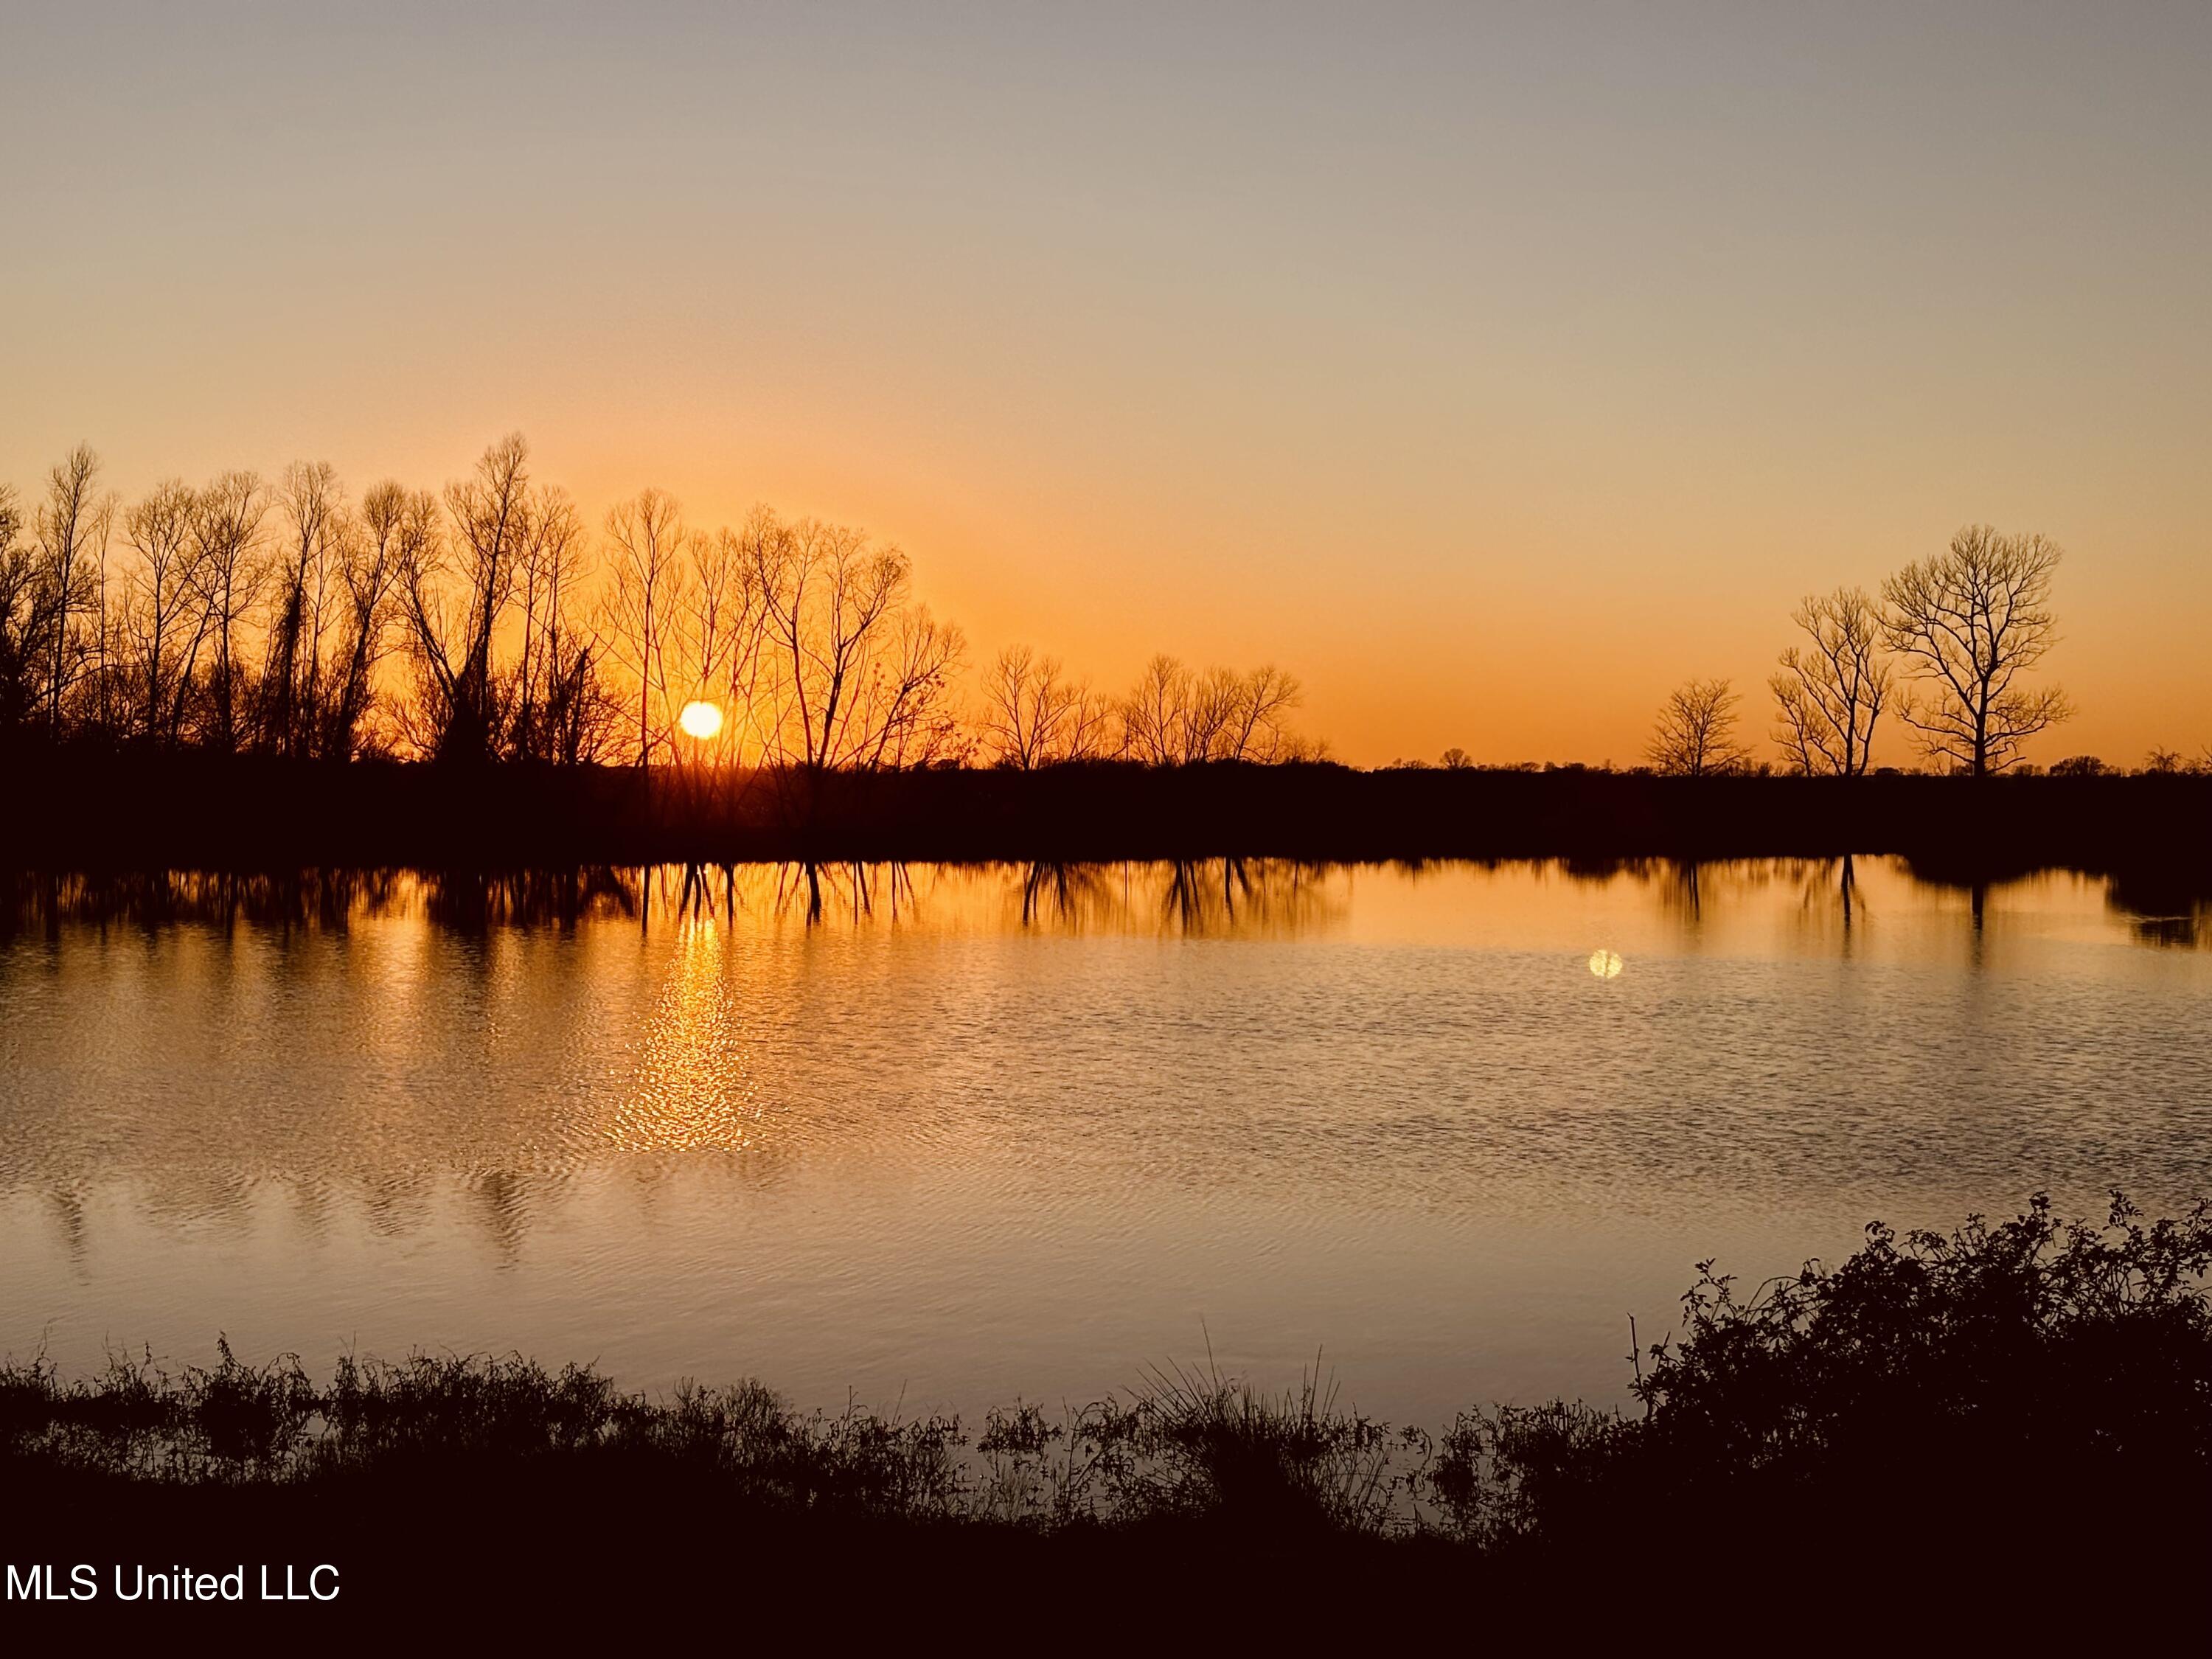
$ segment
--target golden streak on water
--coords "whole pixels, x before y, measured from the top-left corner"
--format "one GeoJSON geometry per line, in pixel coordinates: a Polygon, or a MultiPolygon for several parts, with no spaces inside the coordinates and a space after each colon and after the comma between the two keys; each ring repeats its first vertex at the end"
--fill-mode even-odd
{"type": "Polygon", "coordinates": [[[1601,948],[1593,952],[1588,959],[1589,972],[1600,979],[1609,980],[1619,977],[1623,970],[1624,961],[1620,955],[1612,950],[1601,948]]]}
{"type": "Polygon", "coordinates": [[[744,1152],[758,1148],[766,1123],[727,969],[727,934],[708,918],[694,918],[681,925],[659,997],[637,1036],[630,1085],[603,1132],[606,1139],[623,1151],[635,1152],[744,1152]]]}

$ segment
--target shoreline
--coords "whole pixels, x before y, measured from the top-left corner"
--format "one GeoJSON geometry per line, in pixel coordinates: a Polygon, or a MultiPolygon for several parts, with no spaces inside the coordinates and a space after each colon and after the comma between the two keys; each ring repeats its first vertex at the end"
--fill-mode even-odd
{"type": "Polygon", "coordinates": [[[347,1616],[628,1614],[642,1584],[699,1594],[736,1577],[800,1613],[872,1591],[903,1618],[963,1587],[988,1610],[1079,1608],[1110,1585],[1104,1617],[1176,1604],[1233,1612],[1258,1588],[1286,1615],[1457,1613],[1461,1595],[1529,1613],[1603,1575],[1659,1592],[1788,1540],[1790,1562],[1842,1565],[1920,1540],[1950,1573],[2016,1573],[2023,1517],[2086,1521],[2054,1534],[2078,1583],[2192,1573],[2212,1533],[2202,1498],[2212,1454],[2212,1203],[2154,1220],[2116,1193],[2105,1217],[2062,1218],[2039,1193],[2014,1218],[1902,1236],[1876,1222],[1849,1260],[1744,1286],[1702,1263],[1674,1332],[1634,1355],[1636,1405],[1623,1413],[1564,1401],[1466,1409],[1439,1431],[1395,1429],[1344,1406],[1320,1377],[1270,1394],[1208,1369],[1154,1370],[1127,1394],[1054,1413],[1020,1404],[981,1419],[802,1411],[758,1382],[630,1394],[586,1367],[418,1353],[394,1363],[342,1354],[325,1382],[287,1355],[255,1365],[218,1342],[218,1364],[173,1372],[118,1354],[99,1376],[68,1382],[44,1358],[0,1361],[0,1533],[11,1599],[72,1614],[149,1601],[98,1595],[100,1581],[168,1586],[155,1606],[207,1600],[339,1607],[347,1616]],[[307,1595],[249,1596],[271,1563],[307,1595]]]}
{"type": "Polygon", "coordinates": [[[2045,868],[2191,875],[2192,890],[2212,892],[2212,776],[2013,777],[1984,780],[1900,775],[1850,779],[1734,776],[1689,779],[1584,770],[1358,770],[1327,764],[1150,769],[1115,763],[1023,772],[962,769],[819,775],[510,767],[465,772],[414,763],[340,765],[62,754],[18,761],[9,770],[20,805],[0,823],[0,867],[56,872],[178,868],[266,872],[314,866],[515,869],[603,865],[817,862],[1075,863],[1242,857],[1313,862],[1898,856],[1936,880],[1990,881],[2045,868]]]}

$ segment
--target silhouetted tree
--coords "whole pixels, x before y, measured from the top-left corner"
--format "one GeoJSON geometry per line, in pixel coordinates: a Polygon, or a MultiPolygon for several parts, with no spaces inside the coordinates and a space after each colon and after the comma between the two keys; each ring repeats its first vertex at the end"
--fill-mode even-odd
{"type": "Polygon", "coordinates": [[[1748,759],[1748,751],[1734,738],[1738,700],[1728,678],[1692,679],[1672,692],[1659,711],[1647,756],[1661,772],[1676,775],[1698,776],[1741,770],[1748,759]]]}
{"type": "Polygon", "coordinates": [[[872,769],[960,763],[972,755],[974,742],[963,732],[949,693],[964,649],[964,635],[957,624],[939,622],[922,605],[901,607],[883,660],[863,684],[849,727],[858,739],[844,763],[872,769]]]}
{"type": "Polygon", "coordinates": [[[610,512],[605,526],[613,580],[608,595],[609,638],[617,658],[636,681],[636,765],[646,768],[672,727],[675,710],[670,696],[669,647],[693,551],[678,503],[665,492],[650,487],[610,512]]]}
{"type": "Polygon", "coordinates": [[[1063,726],[1060,759],[1071,763],[1105,758],[1119,751],[1121,741],[1116,728],[1115,714],[1110,700],[1093,690],[1088,678],[1077,683],[1074,703],[1063,726]]]}
{"type": "Polygon", "coordinates": [[[1838,587],[1831,595],[1806,597],[1791,618],[1809,640],[1809,647],[1785,648],[1770,684],[1777,702],[1778,721],[1772,735],[1796,770],[1805,773],[1856,777],[1869,770],[1875,726],[1888,697],[1892,669],[1881,653],[1882,618],[1875,603],[1863,589],[1838,587]]]}
{"type": "Polygon", "coordinates": [[[786,659],[771,641],[768,595],[763,583],[778,558],[772,545],[784,532],[772,510],[757,505],[741,529],[719,528],[700,573],[693,625],[702,640],[696,651],[701,682],[725,703],[726,728],[717,739],[717,755],[735,764],[751,765],[775,762],[784,753],[779,734],[785,700],[781,689],[786,659]]]}
{"type": "Polygon", "coordinates": [[[400,582],[422,691],[422,747],[437,760],[474,763],[492,758],[501,723],[492,659],[495,637],[514,593],[520,563],[529,538],[532,509],[526,442],[518,433],[487,448],[471,477],[447,486],[445,503],[454,531],[450,560],[437,544],[421,549],[400,582]]]}
{"type": "Polygon", "coordinates": [[[1221,756],[1237,719],[1241,685],[1238,675],[1227,668],[1217,667],[1191,676],[1181,726],[1182,741],[1177,760],[1187,765],[1221,756]]]}
{"type": "Polygon", "coordinates": [[[341,665],[330,703],[321,751],[334,758],[350,758],[361,750],[363,725],[372,703],[375,671],[386,651],[399,583],[436,541],[438,502],[427,492],[410,492],[388,479],[366,491],[343,574],[346,626],[341,665]]]}
{"type": "Polygon", "coordinates": [[[1152,658],[1119,708],[1126,754],[1152,765],[1193,764],[1211,760],[1279,760],[1306,757],[1311,751],[1288,732],[1285,716],[1299,702],[1302,690],[1296,678],[1271,665],[1242,674],[1218,667],[1198,674],[1164,653],[1152,658]]]}
{"type": "Polygon", "coordinates": [[[1284,725],[1285,717],[1303,701],[1299,680],[1269,664],[1239,677],[1231,677],[1228,714],[1214,750],[1223,759],[1269,761],[1282,758],[1289,738],[1284,725]]]}
{"type": "Polygon", "coordinates": [[[104,566],[114,501],[96,489],[100,460],[89,446],[81,444],[49,471],[46,499],[37,514],[38,579],[48,593],[39,610],[46,631],[43,661],[45,717],[49,730],[58,736],[62,730],[64,697],[96,654],[86,641],[82,620],[90,617],[95,629],[102,618],[104,566]]]}
{"type": "Polygon", "coordinates": [[[765,611],[756,566],[745,557],[742,538],[725,528],[691,538],[688,547],[690,570],[680,599],[674,665],[679,704],[695,698],[713,701],[724,709],[725,721],[706,753],[720,761],[741,760],[759,753],[759,739],[751,711],[758,692],[765,611]]]}
{"type": "Polygon", "coordinates": [[[163,747],[175,744],[179,738],[188,697],[208,631],[210,614],[199,588],[198,562],[201,549],[194,531],[199,507],[197,494],[179,479],[160,483],[125,514],[125,534],[137,562],[127,569],[124,623],[132,657],[136,725],[146,740],[163,747]]]}
{"type": "Polygon", "coordinates": [[[997,763],[1025,771],[1063,759],[1088,757],[1087,751],[1096,745],[1100,711],[1089,687],[1066,679],[1059,659],[1039,655],[1027,645],[1003,649],[995,661],[984,687],[983,735],[997,763]]]}
{"type": "Polygon", "coordinates": [[[40,580],[40,564],[33,548],[24,540],[24,513],[13,487],[0,483],[0,736],[23,727],[35,717],[38,698],[38,660],[52,623],[49,612],[54,597],[40,580]]]}
{"type": "Polygon", "coordinates": [[[571,764],[599,756],[611,744],[613,704],[600,673],[603,641],[581,626],[577,613],[580,592],[592,568],[580,515],[563,491],[549,489],[539,494],[521,560],[522,643],[509,752],[517,758],[571,764]]]}
{"type": "Polygon", "coordinates": [[[759,596],[769,665],[762,686],[773,711],[762,726],[772,733],[775,757],[812,773],[835,768],[915,765],[949,757],[960,745],[947,695],[964,645],[957,627],[937,623],[910,599],[908,561],[896,548],[877,548],[863,532],[807,519],[785,526],[769,514],[757,514],[740,543],[759,596]]]}
{"type": "Polygon", "coordinates": [[[352,526],[335,472],[330,463],[298,463],[288,467],[276,493],[286,532],[276,563],[273,606],[265,636],[265,659],[260,686],[264,707],[261,740],[273,753],[300,759],[315,752],[323,721],[324,664],[322,656],[331,599],[348,561],[352,526]]]}
{"type": "Polygon", "coordinates": [[[541,724],[545,747],[544,757],[556,764],[604,763],[614,751],[623,710],[600,672],[599,641],[593,638],[570,641],[550,677],[541,724]]]}
{"type": "Polygon", "coordinates": [[[1193,684],[1191,673],[1178,659],[1164,653],[1150,659],[1134,687],[1121,704],[1120,713],[1127,751],[1134,758],[1156,766],[1176,763],[1188,752],[1186,738],[1193,684]]]}
{"type": "Polygon", "coordinates": [[[2112,775],[2116,769],[2098,756],[2083,754],[2065,757],[2052,763],[2049,769],[2050,775],[2056,777],[2094,777],[2112,775]]]}
{"type": "Polygon", "coordinates": [[[1907,659],[1910,673],[1929,692],[1927,700],[1908,699],[1899,716],[1919,733],[1923,751],[1978,777],[2003,771],[2019,763],[2026,739],[2069,717],[2073,706],[2057,686],[2031,690],[2018,684],[2019,676],[2039,663],[2057,639],[2048,605],[2053,575],[2063,556],[2061,548],[2038,534],[2004,536],[1985,525],[1960,530],[1946,553],[1911,564],[1885,581],[1883,592],[1891,611],[1885,629],[1889,647],[1907,659]]]}
{"type": "Polygon", "coordinates": [[[228,472],[197,493],[192,526],[194,579],[204,611],[204,636],[214,652],[204,738],[208,746],[227,755],[239,747],[240,631],[258,596],[264,575],[260,532],[269,501],[258,477],[251,472],[228,472]]]}

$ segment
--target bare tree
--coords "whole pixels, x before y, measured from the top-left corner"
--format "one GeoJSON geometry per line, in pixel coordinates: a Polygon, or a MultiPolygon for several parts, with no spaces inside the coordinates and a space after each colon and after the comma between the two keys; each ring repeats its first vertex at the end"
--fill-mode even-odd
{"type": "Polygon", "coordinates": [[[973,743],[963,736],[949,692],[964,653],[964,635],[957,624],[938,621],[923,605],[901,605],[885,647],[852,705],[853,717],[848,726],[854,740],[842,763],[870,769],[907,768],[964,762],[973,751],[973,743]]]}
{"type": "Polygon", "coordinates": [[[690,569],[683,597],[681,673],[684,696],[712,699],[725,708],[725,724],[718,738],[717,758],[744,759],[748,749],[757,750],[757,736],[749,730],[744,711],[757,688],[766,614],[757,567],[745,557],[742,539],[724,527],[712,535],[694,537],[690,543],[690,569]]]}
{"type": "Polygon", "coordinates": [[[564,491],[548,488],[526,491],[512,520],[518,526],[512,576],[520,611],[518,658],[512,672],[494,680],[501,689],[492,716],[506,722],[493,748],[510,758],[568,765],[611,759],[621,714],[603,672],[610,655],[603,634],[580,619],[582,593],[595,570],[580,517],[564,491]]]}
{"type": "Polygon", "coordinates": [[[275,493],[287,531],[276,560],[272,605],[264,641],[265,659],[260,687],[264,706],[262,741],[277,754],[296,759],[313,753],[323,723],[324,665],[322,657],[331,595],[348,559],[351,526],[337,478],[331,464],[298,462],[288,467],[275,493]]]}
{"type": "Polygon", "coordinates": [[[586,733],[578,718],[600,700],[583,696],[588,685],[596,690],[597,641],[587,638],[577,617],[579,594],[592,569],[581,517],[564,492],[550,488],[539,491],[527,516],[527,533],[520,562],[521,636],[508,749],[518,758],[559,762],[575,754],[586,733]]]}
{"type": "Polygon", "coordinates": [[[696,555],[678,502],[665,492],[650,487],[611,511],[605,525],[613,576],[608,595],[609,635],[618,660],[637,680],[636,765],[645,769],[671,729],[675,711],[671,698],[669,655],[689,564],[696,555]]]}
{"type": "Polygon", "coordinates": [[[1270,665],[1243,674],[1220,666],[1197,674],[1164,653],[1153,657],[1119,708],[1125,752],[1152,765],[1194,764],[1212,760],[1278,761],[1309,757],[1316,751],[1288,732],[1285,716],[1301,701],[1301,688],[1297,678],[1270,665]]]}
{"type": "Polygon", "coordinates": [[[1064,738],[1060,759],[1071,763],[1095,761],[1121,753],[1124,741],[1120,734],[1118,717],[1112,700],[1096,690],[1087,678],[1076,684],[1073,706],[1063,726],[1064,738]]]}
{"type": "Polygon", "coordinates": [[[1190,677],[1182,724],[1179,760],[1187,765],[1221,757],[1236,726],[1244,691],[1243,681],[1233,670],[1216,667],[1190,677]]]}
{"type": "Polygon", "coordinates": [[[693,605],[699,680],[723,702],[726,720],[715,751],[719,759],[732,763],[771,763],[787,757],[782,732],[789,696],[786,677],[789,659],[773,635],[766,582],[781,562],[781,543],[789,533],[771,510],[757,506],[739,531],[719,528],[696,562],[693,605]]]}
{"type": "Polygon", "coordinates": [[[424,564],[435,545],[438,530],[436,498],[425,491],[410,492],[389,479],[366,491],[343,572],[345,631],[320,748],[332,758],[350,758],[359,751],[374,694],[375,671],[386,649],[395,598],[406,573],[424,564]]]}
{"type": "Polygon", "coordinates": [[[501,726],[501,685],[494,672],[493,646],[514,592],[521,556],[529,541],[532,498],[529,489],[526,443],[517,433],[488,447],[471,477],[448,485],[444,503],[454,532],[449,550],[435,543],[423,548],[402,573],[399,586],[422,698],[417,744],[437,759],[472,763],[493,758],[501,726]]]}
{"type": "Polygon", "coordinates": [[[1472,756],[1462,747],[1454,744],[1443,750],[1439,762],[1444,769],[1455,771],[1471,769],[1474,764],[1472,756]]]}
{"type": "Polygon", "coordinates": [[[1888,647],[1906,659],[1912,678],[1929,690],[1927,700],[1908,699],[1899,717],[1919,733],[1923,751],[1978,777],[2002,772],[2020,763],[2026,739],[2069,717],[2073,707],[2059,687],[2022,687],[2018,677],[2038,665],[2057,639],[2048,598],[2063,550],[2039,534],[2006,536],[1986,526],[1972,526],[1954,534],[1947,553],[1910,564],[1885,581],[1883,592],[1890,611],[1885,630],[1888,647]]]}
{"type": "Polygon", "coordinates": [[[126,571],[125,626],[132,651],[137,725],[148,741],[166,745],[178,742],[187,697],[209,629],[210,613],[198,582],[200,545],[195,532],[200,507],[196,491],[179,479],[159,483],[125,514],[125,536],[137,559],[126,571]]]}
{"type": "Polygon", "coordinates": [[[546,759],[561,766],[607,763],[615,752],[624,712],[602,673],[602,642],[596,635],[568,634],[549,681],[540,726],[546,759]]]}
{"type": "Polygon", "coordinates": [[[1882,655],[1883,619],[1875,602],[1863,589],[1838,587],[1828,595],[1807,596],[1794,612],[1791,620],[1808,637],[1808,646],[1785,648],[1770,683],[1777,704],[1777,724],[1771,735],[1799,772],[1858,777],[1869,769],[1874,728],[1890,693],[1892,666],[1882,655]]]}
{"type": "Polygon", "coordinates": [[[120,735],[126,723],[123,717],[129,689],[123,682],[123,643],[128,636],[124,613],[127,592],[110,590],[108,550],[116,500],[111,492],[100,529],[98,556],[94,561],[93,631],[88,663],[92,692],[83,723],[109,737],[120,735]]]}
{"type": "Polygon", "coordinates": [[[40,580],[40,564],[34,549],[23,539],[25,519],[21,503],[13,488],[0,483],[0,735],[15,731],[34,719],[39,702],[39,667],[50,624],[48,589],[40,580]]]}
{"type": "Polygon", "coordinates": [[[1024,644],[1002,649],[985,681],[981,730],[998,764],[1027,771],[1066,757],[1078,743],[1092,702],[1087,686],[1079,687],[1066,679],[1059,659],[1039,654],[1024,644]]]}
{"type": "Polygon", "coordinates": [[[954,739],[947,694],[963,645],[958,629],[933,621],[910,601],[908,561],[896,548],[878,547],[861,532],[808,520],[785,525],[759,512],[740,539],[744,555],[752,564],[770,665],[763,679],[777,758],[813,772],[837,767],[915,764],[941,757],[954,739]]]}
{"type": "Polygon", "coordinates": [[[204,611],[203,635],[213,649],[207,722],[202,736],[211,747],[228,754],[239,747],[238,696],[240,677],[240,630],[259,594],[264,577],[260,528],[269,504],[259,478],[251,472],[228,472],[197,493],[192,526],[194,580],[204,611]]]}
{"type": "Polygon", "coordinates": [[[1237,685],[1231,716],[1218,749],[1224,759],[1273,761],[1283,757],[1287,744],[1291,741],[1285,726],[1285,716],[1303,700],[1300,681],[1271,664],[1247,672],[1237,685]]]}
{"type": "Polygon", "coordinates": [[[1127,750],[1135,758],[1157,767],[1177,763],[1186,756],[1188,747],[1188,732],[1194,680],[1189,670],[1171,655],[1158,653],[1148,661],[1135,686],[1122,702],[1120,711],[1127,750]]]}
{"type": "Polygon", "coordinates": [[[40,608],[47,631],[42,665],[46,725],[57,736],[61,730],[63,698],[96,654],[79,619],[101,617],[105,558],[113,511],[113,499],[97,491],[100,459],[88,445],[81,444],[49,471],[46,499],[38,513],[36,530],[41,580],[49,595],[40,608]]]}
{"type": "Polygon", "coordinates": [[[1738,698],[1727,678],[1689,680],[1672,692],[1659,711],[1647,756],[1659,770],[1670,775],[1696,777],[1741,770],[1748,759],[1748,752],[1735,738],[1738,698]]]}
{"type": "Polygon", "coordinates": [[[757,512],[746,532],[685,532],[667,499],[650,491],[610,520],[616,570],[605,612],[614,660],[637,686],[637,751],[641,766],[658,750],[673,746],[682,710],[695,700],[712,702],[723,718],[712,737],[690,738],[699,758],[723,765],[776,757],[781,704],[777,688],[764,686],[768,610],[762,584],[782,532],[771,516],[757,512]]]}

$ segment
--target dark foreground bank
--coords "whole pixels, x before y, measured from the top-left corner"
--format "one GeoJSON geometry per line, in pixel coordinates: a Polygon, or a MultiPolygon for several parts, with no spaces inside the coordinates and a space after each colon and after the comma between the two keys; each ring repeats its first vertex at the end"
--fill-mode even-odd
{"type": "Polygon", "coordinates": [[[474,867],[766,860],[1075,860],[1239,856],[1332,860],[1904,855],[1934,870],[1987,878],[2054,865],[2104,872],[2203,866],[2212,776],[1680,778],[1590,771],[1357,770],[1329,764],[1068,765],[1032,772],[963,769],[829,774],[514,767],[470,770],[428,765],[313,763],[57,751],[14,757],[5,769],[12,809],[0,817],[0,864],[46,869],[189,867],[242,871],[337,865],[474,867]]]}
{"type": "Polygon", "coordinates": [[[11,1619],[290,1618],[303,1635],[397,1623],[534,1632],[708,1613],[744,1635],[800,1626],[818,1636],[924,1626],[971,1645],[1070,1645],[1128,1622],[1192,1617],[1233,1630],[1574,1625],[1587,1631],[1600,1602],[1650,1595],[1719,1620],[1747,1589],[1769,1598],[1770,1616],[1843,1618],[1929,1596],[1983,1622],[2072,1602],[2133,1615],[2185,1586],[2212,1537],[2212,1214],[2147,1223],[2118,1200],[2104,1224],[2063,1223],[2040,1199],[2013,1221],[1900,1238],[1877,1226],[1850,1260],[1747,1291],[1703,1267],[1674,1334],[1637,1355],[1630,1413],[1567,1404],[1470,1411],[1439,1433],[1392,1429],[1341,1410],[1318,1388],[1270,1397],[1215,1376],[1170,1371],[1125,1398],[1064,1411],[1013,1407],[981,1423],[799,1413],[757,1384],[626,1395],[589,1370],[480,1359],[345,1360],[321,1383],[290,1359],[171,1372],[120,1359],[102,1376],[68,1382],[36,1360],[0,1370],[0,1470],[11,1619]]]}

